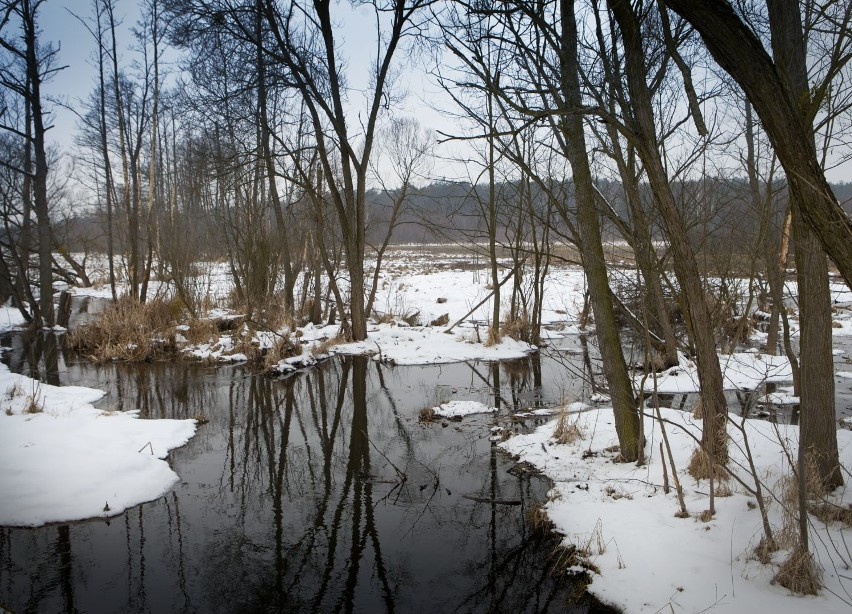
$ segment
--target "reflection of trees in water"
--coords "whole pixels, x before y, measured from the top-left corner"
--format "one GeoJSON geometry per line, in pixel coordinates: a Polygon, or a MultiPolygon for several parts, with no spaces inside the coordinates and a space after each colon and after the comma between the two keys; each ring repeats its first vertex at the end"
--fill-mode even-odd
{"type": "MultiPolygon", "coordinates": [[[[172,455],[184,484],[158,500],[128,511],[108,532],[98,522],[73,525],[58,537],[56,526],[32,532],[52,536],[32,552],[45,573],[25,589],[0,588],[0,596],[30,594],[31,609],[70,610],[99,586],[107,587],[103,596],[118,610],[251,611],[407,610],[430,602],[444,610],[542,609],[560,588],[546,579],[545,553],[527,533],[525,516],[536,489],[529,478],[507,477],[495,444],[487,442],[488,428],[423,428],[414,420],[420,399],[405,391],[412,370],[386,368],[362,358],[348,358],[285,380],[249,376],[238,368],[209,369],[198,365],[110,365],[95,370],[113,383],[109,401],[151,417],[189,417],[202,414],[210,418],[187,447],[172,455]],[[115,555],[107,565],[91,539],[115,555]],[[475,494],[481,502],[463,498],[475,494]]],[[[518,369],[507,371],[496,365],[477,365],[471,372],[494,396],[493,404],[513,408],[515,394],[536,385],[537,376],[518,369]]],[[[0,586],[16,564],[9,541],[25,539],[26,532],[0,531],[0,586]]]]}

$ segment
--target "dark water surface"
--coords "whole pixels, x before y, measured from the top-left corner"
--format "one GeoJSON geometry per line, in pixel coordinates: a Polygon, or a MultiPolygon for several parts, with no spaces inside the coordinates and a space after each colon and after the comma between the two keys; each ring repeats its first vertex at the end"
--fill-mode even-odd
{"type": "Polygon", "coordinates": [[[530,507],[544,500],[549,484],[545,479],[513,469],[514,463],[491,442],[491,425],[507,423],[512,409],[553,401],[557,388],[542,393],[540,363],[536,360],[500,366],[474,363],[437,367],[385,367],[365,358],[335,359],[314,370],[281,381],[253,375],[239,367],[211,367],[187,362],[93,366],[63,351],[53,340],[34,349],[15,336],[4,341],[19,348],[6,354],[12,368],[55,383],[95,386],[108,391],[100,406],[112,409],[141,409],[143,418],[187,418],[201,415],[209,420],[185,447],[172,451],[169,461],[181,480],[167,495],[108,520],[94,520],[30,529],[0,528],[0,605],[14,612],[533,612],[590,611],[591,605],[578,605],[572,581],[553,579],[549,565],[554,542],[533,538],[528,517],[530,507]],[[453,398],[468,398],[501,405],[500,414],[422,426],[417,419],[420,408],[453,398]]]}

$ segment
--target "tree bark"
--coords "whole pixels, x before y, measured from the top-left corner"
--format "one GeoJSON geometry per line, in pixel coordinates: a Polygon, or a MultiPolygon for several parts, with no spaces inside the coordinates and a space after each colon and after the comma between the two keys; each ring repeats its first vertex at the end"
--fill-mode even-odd
{"type": "MultiPolygon", "coordinates": [[[[844,484],[840,468],[836,434],[834,370],[833,366],[831,301],[826,256],[817,236],[805,221],[804,210],[808,207],[800,200],[801,194],[791,194],[791,204],[800,315],[800,453],[806,456],[803,466],[814,468],[819,486],[831,490],[844,484]]],[[[798,4],[783,0],[767,0],[774,58],[782,81],[795,100],[808,101],[808,85],[805,44],[798,4]]],[[[811,129],[807,144],[815,151],[814,135],[811,129]]],[[[800,105],[799,113],[804,122],[807,110],[800,105]]]]}
{"type": "MultiPolygon", "coordinates": [[[[813,129],[798,108],[796,95],[784,85],[778,69],[755,34],[740,20],[727,0],[665,0],[666,4],[689,22],[700,34],[717,63],[740,84],[758,114],[786,173],[791,194],[799,203],[802,219],[814,232],[826,252],[835,263],[848,286],[852,288],[852,221],[844,212],[830,188],[818,161],[811,134],[813,129]]],[[[808,105],[820,103],[807,96],[808,105]]],[[[798,3],[790,2],[791,7],[798,9],[798,3]]]]}
{"type": "Polygon", "coordinates": [[[613,406],[614,418],[619,441],[621,458],[625,461],[636,461],[641,457],[643,446],[638,409],[623,353],[612,301],[603,249],[598,215],[595,205],[595,194],[585,139],[583,118],[579,111],[582,105],[577,58],[577,24],[571,0],[560,0],[560,12],[562,21],[560,59],[561,88],[567,110],[560,122],[565,138],[566,154],[572,169],[577,208],[577,227],[579,232],[581,255],[594,315],[603,368],[613,406]]]}
{"type": "Polygon", "coordinates": [[[689,242],[685,223],[679,211],[660,156],[655,130],[652,98],[646,81],[645,62],[639,21],[628,0],[607,0],[622,35],[628,88],[634,114],[631,122],[639,154],[644,166],[671,245],[673,264],[682,295],[689,327],[696,350],[699,382],[704,413],[702,448],[717,462],[723,465],[727,462],[727,408],[723,390],[723,382],[710,317],[694,250],[689,242]]]}

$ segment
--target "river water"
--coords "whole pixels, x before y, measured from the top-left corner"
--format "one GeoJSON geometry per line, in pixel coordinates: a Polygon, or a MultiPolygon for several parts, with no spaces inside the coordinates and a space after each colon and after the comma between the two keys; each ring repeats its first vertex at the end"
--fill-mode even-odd
{"type": "Polygon", "coordinates": [[[534,538],[528,516],[532,507],[546,498],[549,481],[518,468],[492,441],[492,425],[510,425],[510,413],[516,409],[550,403],[570,385],[536,386],[546,377],[537,358],[505,364],[468,363],[429,367],[387,367],[363,357],[333,359],[316,369],[283,380],[256,376],[240,367],[178,362],[95,366],[62,349],[51,334],[32,344],[19,334],[4,340],[14,348],[5,357],[13,369],[55,383],[92,386],[108,391],[98,405],[117,410],[141,409],[141,418],[186,418],[202,416],[208,421],[185,447],[172,451],[169,461],[181,480],[169,494],[108,520],[99,519],[30,529],[0,528],[0,605],[14,612],[575,612],[596,611],[570,578],[557,579],[550,573],[554,540],[534,538]],[[419,409],[453,398],[474,399],[500,406],[499,414],[424,425],[418,422],[419,409]]]}

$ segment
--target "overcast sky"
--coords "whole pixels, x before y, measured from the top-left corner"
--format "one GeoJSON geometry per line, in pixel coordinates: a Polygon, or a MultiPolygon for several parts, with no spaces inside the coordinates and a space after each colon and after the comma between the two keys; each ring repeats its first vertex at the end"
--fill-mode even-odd
{"type": "MultiPolygon", "coordinates": [[[[46,87],[48,95],[76,109],[81,110],[80,100],[84,99],[93,88],[96,74],[93,65],[94,41],[84,27],[70,12],[73,11],[87,20],[91,12],[90,0],[46,0],[41,9],[41,22],[44,40],[61,44],[59,63],[68,67],[59,72],[46,87]]],[[[403,77],[409,94],[399,112],[417,118],[424,128],[457,134],[465,132],[465,126],[459,124],[451,118],[452,103],[422,66],[406,66],[403,77]]],[[[336,5],[336,18],[340,25],[338,37],[343,42],[343,55],[347,57],[347,75],[354,88],[366,86],[366,77],[371,55],[375,52],[373,12],[366,8],[351,10],[345,2],[336,5]]],[[[72,112],[56,105],[54,124],[50,137],[68,154],[73,147],[78,121],[72,112]]],[[[443,160],[437,160],[432,172],[437,177],[468,179],[468,175],[462,165],[449,161],[465,154],[467,148],[457,144],[442,146],[436,151],[443,160]]],[[[123,20],[119,50],[125,63],[133,58],[131,28],[138,18],[138,10],[136,0],[121,0],[117,7],[117,16],[123,20]]],[[[852,164],[848,163],[842,167],[828,171],[830,181],[852,181],[852,164]]],[[[354,93],[351,97],[353,109],[364,108],[363,99],[354,93]]]]}

